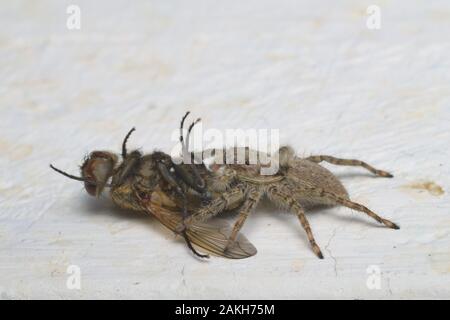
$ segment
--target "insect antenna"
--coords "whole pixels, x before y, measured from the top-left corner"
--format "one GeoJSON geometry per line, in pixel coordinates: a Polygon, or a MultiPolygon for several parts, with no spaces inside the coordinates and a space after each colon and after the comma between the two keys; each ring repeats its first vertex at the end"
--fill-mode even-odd
{"type": "Polygon", "coordinates": [[[50,163],[50,168],[59,173],[69,178],[74,180],[86,182],[87,180],[87,179],[69,174],[55,167],[51,164],[50,163]]]}
{"type": "MultiPolygon", "coordinates": [[[[73,175],[67,173],[55,167],[51,164],[50,163],[50,168],[59,173],[71,179],[84,182],[87,182],[93,185],[97,185],[97,183],[86,178],[80,177],[73,175]]],[[[105,187],[110,187],[113,185],[108,183],[109,184],[105,184],[105,187]]]]}
{"type": "Polygon", "coordinates": [[[126,145],[128,140],[132,133],[136,130],[134,126],[127,134],[124,139],[122,145],[122,157],[125,158],[127,154],[127,152],[126,145]]]}

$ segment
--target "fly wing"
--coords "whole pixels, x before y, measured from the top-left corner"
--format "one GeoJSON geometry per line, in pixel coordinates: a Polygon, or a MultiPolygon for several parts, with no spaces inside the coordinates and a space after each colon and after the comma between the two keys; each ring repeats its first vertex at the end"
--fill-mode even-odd
{"type": "MultiPolygon", "coordinates": [[[[256,248],[248,241],[244,235],[238,234],[236,241],[234,246],[225,251],[226,246],[228,242],[228,236],[231,232],[231,229],[227,222],[222,220],[212,220],[207,223],[196,222],[190,225],[187,231],[187,235],[193,244],[203,249],[209,253],[218,256],[234,259],[243,259],[255,255],[257,252],[256,248]]],[[[150,213],[154,216],[165,226],[169,229],[175,232],[176,228],[182,223],[181,211],[175,207],[168,208],[160,203],[160,201],[148,201],[146,204],[146,211],[150,213]]]]}
{"type": "Polygon", "coordinates": [[[239,233],[233,246],[226,251],[225,250],[228,241],[228,237],[232,231],[229,225],[226,221],[216,219],[208,221],[208,223],[195,223],[189,227],[188,235],[192,242],[208,251],[208,252],[233,259],[243,259],[255,255],[257,251],[253,244],[249,242],[249,241],[243,234],[239,233]]]}

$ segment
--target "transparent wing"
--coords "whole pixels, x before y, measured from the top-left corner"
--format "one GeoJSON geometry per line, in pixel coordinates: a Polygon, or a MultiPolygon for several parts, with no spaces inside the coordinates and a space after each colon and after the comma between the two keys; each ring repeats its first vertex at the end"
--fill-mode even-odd
{"type": "MultiPolygon", "coordinates": [[[[255,255],[257,252],[256,248],[248,241],[244,235],[238,234],[234,247],[224,251],[228,241],[228,236],[231,232],[231,229],[227,222],[222,220],[212,220],[207,223],[195,223],[190,225],[187,234],[193,245],[197,246],[211,254],[233,259],[243,259],[255,255]]],[[[150,200],[146,205],[147,211],[157,218],[161,223],[169,229],[175,232],[176,229],[182,221],[181,212],[175,208],[168,208],[150,200]]]]}

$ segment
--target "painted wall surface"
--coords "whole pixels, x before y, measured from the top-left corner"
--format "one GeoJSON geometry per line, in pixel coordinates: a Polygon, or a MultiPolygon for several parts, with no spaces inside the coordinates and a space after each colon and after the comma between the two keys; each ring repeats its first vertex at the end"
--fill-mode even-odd
{"type": "Polygon", "coordinates": [[[446,1],[376,1],[380,12],[380,30],[366,11],[373,1],[253,1],[17,1],[2,2],[0,21],[0,299],[53,298],[256,298],[330,298],[363,299],[450,298],[450,169],[450,3],[446,1]],[[257,256],[239,262],[215,257],[204,263],[194,259],[183,243],[154,219],[115,208],[106,196],[99,200],[87,196],[81,184],[64,178],[47,168],[50,162],[76,175],[83,158],[92,149],[120,150],[121,139],[132,126],[138,128],[130,140],[130,148],[170,151],[175,142],[172,135],[186,109],[203,119],[203,128],[279,129],[281,144],[290,144],[299,155],[324,154],[363,160],[395,174],[395,179],[375,178],[361,169],[324,165],[338,175],[354,199],[402,226],[398,231],[381,227],[364,215],[346,208],[332,208],[307,214],[325,260],[317,260],[296,217],[266,204],[259,207],[243,227],[243,232],[259,250],[257,256]],[[81,290],[72,289],[68,272],[81,271],[81,290]],[[80,30],[73,19],[77,12],[66,9],[74,3],[80,10],[80,30]]]}

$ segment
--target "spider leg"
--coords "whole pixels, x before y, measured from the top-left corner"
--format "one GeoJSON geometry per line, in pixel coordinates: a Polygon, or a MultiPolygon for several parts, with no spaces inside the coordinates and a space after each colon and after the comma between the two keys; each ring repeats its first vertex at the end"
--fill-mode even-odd
{"type": "Polygon", "coordinates": [[[193,212],[191,216],[187,218],[186,223],[188,228],[190,223],[194,221],[198,222],[202,222],[207,220],[222,212],[236,207],[236,206],[244,201],[246,193],[246,188],[244,184],[238,184],[227,191],[222,193],[219,197],[215,198],[209,202],[205,205],[201,206],[197,211],[193,212]]]}
{"type": "Polygon", "coordinates": [[[365,162],[359,160],[349,159],[344,159],[338,158],[331,156],[322,155],[318,155],[314,156],[311,156],[305,159],[316,163],[319,163],[323,161],[336,165],[349,166],[359,166],[364,168],[378,176],[383,177],[391,178],[394,176],[390,173],[382,170],[379,170],[373,167],[365,162]]]}
{"type": "Polygon", "coordinates": [[[263,194],[263,192],[252,186],[247,192],[247,196],[245,200],[240,209],[238,218],[235,223],[232,230],[231,234],[229,236],[228,243],[227,243],[225,251],[232,247],[235,243],[236,238],[239,232],[247,218],[250,214],[255,208],[259,202],[263,194]]]}
{"type": "Polygon", "coordinates": [[[327,196],[330,197],[334,200],[339,204],[357,211],[365,213],[372,218],[378,222],[383,224],[388,227],[394,229],[401,229],[398,225],[393,222],[378,215],[365,206],[347,199],[343,198],[339,196],[329,196],[331,195],[327,196]]]}
{"type": "Polygon", "coordinates": [[[304,210],[298,201],[294,198],[292,194],[288,191],[289,189],[274,185],[268,191],[268,197],[273,201],[278,204],[282,205],[293,211],[297,216],[301,224],[307,235],[309,241],[315,254],[321,259],[323,259],[323,255],[319,247],[316,242],[314,237],[309,223],[306,217],[304,210]]]}
{"type": "Polygon", "coordinates": [[[298,187],[296,191],[304,194],[308,194],[315,197],[327,199],[328,200],[335,204],[338,204],[355,210],[366,214],[378,222],[383,224],[388,227],[394,229],[401,229],[398,225],[378,215],[365,206],[338,195],[332,192],[326,191],[320,188],[314,187],[310,187],[302,186],[298,187]]]}

